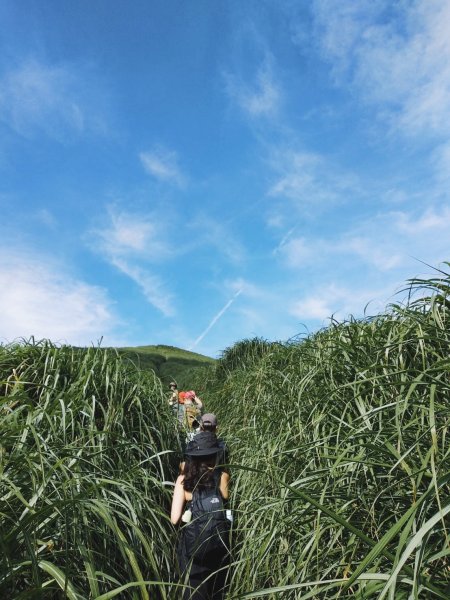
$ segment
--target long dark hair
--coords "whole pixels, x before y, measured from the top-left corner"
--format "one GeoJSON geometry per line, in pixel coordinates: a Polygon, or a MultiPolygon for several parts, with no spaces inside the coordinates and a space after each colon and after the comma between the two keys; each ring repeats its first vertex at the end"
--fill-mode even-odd
{"type": "Polygon", "coordinates": [[[184,476],[183,486],[186,491],[192,492],[196,489],[201,490],[210,489],[215,486],[215,481],[214,468],[216,464],[216,454],[212,455],[197,457],[187,456],[186,459],[183,472],[184,476]]]}

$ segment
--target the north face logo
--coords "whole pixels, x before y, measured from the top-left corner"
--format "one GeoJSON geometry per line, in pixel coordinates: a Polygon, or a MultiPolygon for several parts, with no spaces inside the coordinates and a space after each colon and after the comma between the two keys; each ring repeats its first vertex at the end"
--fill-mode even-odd
{"type": "Polygon", "coordinates": [[[218,503],[220,502],[218,498],[217,497],[213,497],[215,498],[212,498],[210,502],[213,503],[218,503]]]}

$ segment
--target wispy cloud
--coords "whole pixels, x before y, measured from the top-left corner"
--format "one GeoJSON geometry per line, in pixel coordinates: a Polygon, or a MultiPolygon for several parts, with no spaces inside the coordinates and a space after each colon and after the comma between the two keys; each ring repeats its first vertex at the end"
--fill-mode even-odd
{"type": "Polygon", "coordinates": [[[39,210],[36,214],[36,220],[38,221],[50,229],[55,229],[57,225],[57,220],[52,212],[44,208],[39,210]]]}
{"type": "Polygon", "coordinates": [[[343,245],[347,244],[349,250],[353,252],[365,261],[368,265],[373,266],[379,271],[397,270],[402,278],[407,278],[406,266],[411,264],[415,258],[426,261],[430,264],[436,264],[448,259],[448,239],[450,239],[450,205],[443,204],[438,207],[429,206],[425,209],[421,209],[387,212],[376,215],[369,221],[363,222],[342,240],[343,245]]]}
{"type": "MultiPolygon", "coordinates": [[[[317,173],[324,160],[317,155],[305,153],[300,153],[287,151],[282,153],[277,153],[272,160],[272,165],[275,170],[280,172],[280,176],[278,180],[269,190],[269,194],[275,196],[284,196],[295,199],[301,198],[307,202],[315,202],[316,198],[311,196],[311,192],[317,190],[317,173]]],[[[330,194],[321,193],[322,200],[330,194]]]]}
{"type": "Polygon", "coordinates": [[[450,193],[450,140],[438,146],[433,153],[431,160],[431,163],[434,170],[434,174],[439,184],[441,184],[446,197],[449,197],[450,193]]]}
{"type": "Polygon", "coordinates": [[[7,248],[1,248],[0,253],[0,287],[3,291],[0,295],[0,330],[3,341],[11,341],[17,338],[34,336],[38,339],[47,338],[53,341],[81,345],[96,343],[104,336],[109,335],[118,323],[112,311],[112,304],[104,289],[87,284],[68,275],[61,265],[53,264],[48,256],[28,255],[24,253],[15,253],[7,248]]]}
{"type": "Polygon", "coordinates": [[[288,148],[273,148],[268,163],[275,175],[275,181],[268,191],[268,195],[273,197],[286,198],[290,200],[290,223],[292,218],[291,207],[299,209],[304,213],[305,209],[317,211],[321,211],[335,204],[339,204],[346,201],[350,192],[354,195],[362,193],[357,177],[339,168],[324,156],[318,154],[298,151],[288,148]]]}
{"type": "Polygon", "coordinates": [[[226,88],[228,93],[243,111],[251,117],[255,118],[262,117],[270,117],[276,115],[279,110],[282,96],[280,85],[276,82],[271,63],[273,62],[267,58],[257,70],[253,80],[243,80],[235,75],[229,74],[226,75],[226,88]]]}
{"type": "Polygon", "coordinates": [[[170,246],[165,239],[166,234],[165,223],[155,214],[134,213],[119,209],[114,206],[109,206],[106,221],[103,226],[93,230],[91,236],[91,244],[97,246],[106,256],[132,256],[144,258],[149,261],[158,262],[167,258],[171,252],[170,246]]]}
{"type": "Polygon", "coordinates": [[[242,262],[246,256],[246,251],[243,245],[237,238],[235,233],[227,224],[226,219],[221,222],[211,216],[204,214],[199,214],[187,225],[186,230],[195,232],[189,241],[184,241],[186,249],[199,246],[215,248],[220,255],[232,262],[237,263],[242,262]]]}
{"type": "Polygon", "coordinates": [[[337,251],[360,259],[367,265],[374,267],[379,271],[388,271],[400,266],[405,263],[406,245],[402,248],[393,235],[389,236],[385,236],[385,232],[379,231],[378,234],[374,232],[371,236],[349,236],[342,239],[337,251]]]}
{"type": "Polygon", "coordinates": [[[450,206],[443,206],[438,210],[432,207],[427,208],[423,213],[416,216],[403,212],[399,212],[392,215],[396,218],[398,230],[411,236],[423,235],[430,232],[432,236],[436,235],[440,232],[446,231],[450,234],[450,206]]]}
{"type": "Polygon", "coordinates": [[[369,269],[378,274],[397,273],[399,280],[408,276],[405,269],[417,257],[431,264],[436,264],[448,258],[448,239],[450,239],[450,205],[442,205],[438,207],[429,207],[421,211],[389,211],[375,215],[370,219],[353,220],[346,230],[324,237],[300,236],[290,237],[287,242],[277,247],[276,257],[288,268],[294,270],[320,268],[336,273],[346,264],[352,264],[354,269],[360,268],[369,269]]]}
{"type": "Polygon", "coordinates": [[[239,295],[241,294],[247,298],[257,299],[262,297],[266,297],[266,292],[254,283],[241,277],[239,277],[236,279],[225,281],[225,287],[235,294],[239,295]]]}
{"type": "Polygon", "coordinates": [[[225,314],[236,299],[242,292],[242,289],[239,289],[234,295],[224,306],[212,319],[209,324],[206,328],[198,337],[193,343],[189,349],[189,350],[193,350],[205,337],[219,320],[225,314]]]}
{"type": "Polygon", "coordinates": [[[89,77],[78,75],[75,70],[66,65],[51,65],[33,60],[29,60],[6,72],[0,78],[0,120],[17,133],[28,138],[42,132],[60,141],[66,141],[68,136],[79,135],[88,131],[105,132],[104,123],[98,109],[98,97],[92,97],[96,94],[89,77]],[[85,90],[89,90],[90,98],[85,90]]]}
{"type": "Polygon", "coordinates": [[[312,319],[323,320],[331,316],[333,310],[332,305],[328,303],[330,299],[324,299],[321,294],[308,296],[294,303],[290,310],[290,314],[300,319],[312,319]]]}
{"type": "Polygon", "coordinates": [[[159,180],[177,185],[179,187],[183,187],[187,184],[187,179],[178,164],[178,157],[175,152],[161,147],[157,147],[150,151],[141,152],[139,155],[140,160],[146,172],[159,180]]]}
{"type": "MultiPolygon", "coordinates": [[[[381,225],[378,230],[374,228],[370,233],[363,234],[349,231],[331,238],[322,238],[294,237],[277,250],[277,254],[287,267],[296,270],[306,268],[311,268],[318,265],[336,268],[341,262],[358,260],[363,265],[368,265],[382,272],[391,270],[402,265],[405,261],[406,243],[403,248],[398,245],[398,236],[391,230],[388,236],[386,231],[381,225]]],[[[366,226],[361,224],[362,229],[366,226]]]]}
{"type": "Polygon", "coordinates": [[[172,316],[176,313],[173,304],[173,294],[167,291],[164,284],[158,276],[152,274],[147,270],[116,257],[112,257],[111,262],[117,269],[127,276],[138,285],[148,302],[166,316],[172,316]]]}
{"type": "Polygon", "coordinates": [[[172,316],[176,313],[173,304],[173,294],[167,290],[165,284],[162,279],[148,268],[148,264],[160,263],[172,256],[171,246],[167,242],[164,220],[160,219],[154,215],[146,215],[128,212],[109,206],[107,223],[100,228],[93,229],[89,235],[89,244],[92,249],[102,255],[104,259],[138,285],[147,301],[166,316],[172,316]]]}
{"type": "Polygon", "coordinates": [[[337,3],[332,0],[315,0],[313,7],[318,43],[324,55],[332,65],[337,81],[343,85],[352,85],[367,104],[378,105],[378,116],[388,120],[393,128],[401,129],[403,133],[440,136],[450,134],[450,121],[448,117],[450,110],[450,4],[445,0],[432,0],[425,2],[392,4],[389,0],[352,2],[347,0],[337,3]]]}
{"type": "Polygon", "coordinates": [[[392,289],[386,289],[379,290],[371,289],[363,289],[359,286],[345,287],[333,283],[321,286],[320,290],[316,290],[305,295],[291,304],[289,313],[300,320],[312,320],[323,321],[333,316],[338,319],[343,319],[348,318],[351,314],[361,318],[365,306],[369,305],[367,310],[369,314],[377,314],[384,308],[388,295],[392,294],[392,289]]]}
{"type": "Polygon", "coordinates": [[[319,248],[317,242],[312,243],[303,237],[295,237],[279,244],[275,250],[274,253],[283,257],[288,267],[294,267],[305,266],[317,258],[319,248]]]}

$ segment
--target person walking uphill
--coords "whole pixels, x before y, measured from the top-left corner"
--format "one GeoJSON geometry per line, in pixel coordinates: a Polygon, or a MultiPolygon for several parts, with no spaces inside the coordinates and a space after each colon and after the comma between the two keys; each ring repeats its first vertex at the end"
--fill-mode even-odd
{"type": "Polygon", "coordinates": [[[203,404],[199,397],[197,396],[195,390],[184,392],[185,421],[185,425],[187,429],[191,431],[195,428],[203,408],[203,404]]]}
{"type": "MultiPolygon", "coordinates": [[[[213,413],[206,413],[201,416],[200,421],[200,432],[209,431],[217,435],[217,431],[218,423],[216,415],[213,413]]],[[[217,456],[217,464],[220,465],[227,470],[226,466],[229,461],[228,450],[226,443],[223,439],[217,438],[217,442],[220,449],[220,451],[217,456]]]]}
{"type": "Polygon", "coordinates": [[[224,503],[228,498],[229,475],[215,468],[217,455],[220,451],[215,434],[211,432],[200,432],[188,445],[185,452],[185,461],[182,474],[178,478],[175,485],[171,511],[171,521],[175,526],[181,522],[177,552],[178,568],[181,582],[186,583],[190,586],[182,596],[183,600],[220,600],[224,598],[227,569],[229,562],[229,536],[230,524],[226,517],[224,503]]]}
{"type": "Polygon", "coordinates": [[[168,400],[169,405],[172,409],[174,413],[174,415],[178,417],[180,401],[179,400],[179,393],[177,387],[177,383],[173,381],[169,383],[169,387],[170,393],[168,400]]]}

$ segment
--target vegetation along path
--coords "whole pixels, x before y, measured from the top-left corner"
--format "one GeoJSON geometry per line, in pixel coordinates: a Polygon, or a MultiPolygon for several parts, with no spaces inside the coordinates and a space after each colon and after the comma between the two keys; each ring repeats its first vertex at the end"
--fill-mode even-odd
{"type": "MultiPolygon", "coordinates": [[[[233,561],[229,598],[318,599],[345,598],[377,599],[450,598],[450,443],[450,276],[444,273],[433,279],[411,282],[412,294],[408,306],[393,305],[377,317],[331,324],[327,329],[289,343],[273,343],[258,339],[241,341],[225,351],[218,362],[184,374],[217,418],[230,449],[234,516],[233,561]]],[[[181,446],[160,379],[151,371],[140,371],[129,359],[111,350],[57,348],[45,342],[0,347],[0,545],[0,598],[18,598],[79,598],[177,598],[177,590],[171,582],[175,533],[168,518],[171,491],[181,446]]]]}

